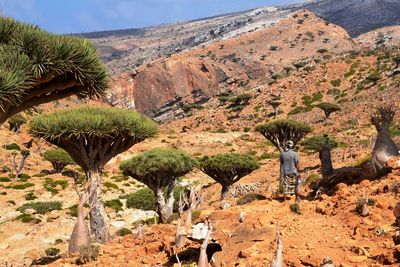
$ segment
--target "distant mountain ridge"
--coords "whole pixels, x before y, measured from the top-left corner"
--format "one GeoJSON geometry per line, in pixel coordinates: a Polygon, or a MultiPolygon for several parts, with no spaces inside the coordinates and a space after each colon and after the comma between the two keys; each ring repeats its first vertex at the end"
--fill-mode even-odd
{"type": "Polygon", "coordinates": [[[91,39],[97,47],[102,59],[108,66],[113,75],[132,70],[141,65],[166,56],[225,38],[231,38],[242,34],[267,28],[300,9],[308,9],[329,22],[344,28],[353,38],[372,30],[388,26],[400,25],[400,1],[396,0],[316,0],[292,5],[277,7],[266,7],[215,16],[183,22],[165,24],[137,29],[125,29],[110,31],[105,31],[77,34],[91,39]]]}

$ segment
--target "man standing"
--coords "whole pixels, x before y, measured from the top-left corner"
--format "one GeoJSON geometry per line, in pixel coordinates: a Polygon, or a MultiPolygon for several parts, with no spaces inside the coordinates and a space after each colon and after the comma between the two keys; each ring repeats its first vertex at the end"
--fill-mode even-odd
{"type": "Polygon", "coordinates": [[[299,198],[300,193],[301,179],[299,173],[299,158],[297,153],[292,150],[294,144],[292,141],[288,141],[283,151],[280,155],[280,166],[281,170],[280,181],[280,188],[281,192],[285,195],[285,200],[287,195],[291,195],[295,194],[296,198],[296,202],[300,202],[300,196],[299,198]]]}

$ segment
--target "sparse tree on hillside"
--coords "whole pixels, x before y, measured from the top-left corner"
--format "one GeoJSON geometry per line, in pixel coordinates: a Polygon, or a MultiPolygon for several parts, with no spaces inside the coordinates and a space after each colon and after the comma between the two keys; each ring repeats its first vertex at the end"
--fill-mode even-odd
{"type": "Polygon", "coordinates": [[[156,133],[156,124],[152,121],[136,112],[127,109],[123,109],[96,107],[84,107],[80,108],[59,111],[52,113],[39,116],[33,118],[30,124],[30,133],[36,137],[42,138],[68,152],[72,158],[85,172],[88,178],[90,185],[90,191],[95,188],[95,193],[90,197],[89,202],[91,207],[90,216],[90,223],[92,235],[97,242],[106,242],[109,238],[108,228],[106,222],[106,217],[103,203],[101,199],[101,193],[102,171],[105,164],[112,158],[120,153],[124,152],[135,144],[155,135],[156,133]]]}
{"type": "Polygon", "coordinates": [[[71,157],[64,149],[58,148],[53,148],[48,150],[43,154],[43,158],[51,163],[53,167],[54,171],[54,173],[61,173],[64,168],[68,165],[72,165],[76,163],[74,161],[71,157]]]}
{"type": "Polygon", "coordinates": [[[311,132],[311,128],[305,124],[292,120],[285,119],[287,120],[281,119],[283,120],[277,120],[260,125],[256,126],[255,131],[259,132],[267,139],[280,151],[282,151],[284,145],[289,141],[293,141],[295,146],[303,138],[309,133],[311,132]]]}
{"type": "Polygon", "coordinates": [[[319,104],[318,104],[315,106],[319,108],[324,111],[325,116],[325,120],[327,120],[332,113],[336,112],[341,110],[341,108],[337,105],[333,103],[324,102],[319,104]]]}
{"type": "Polygon", "coordinates": [[[20,114],[16,114],[8,119],[9,127],[10,130],[16,133],[18,133],[20,130],[21,126],[27,122],[26,118],[24,117],[20,114]]]}
{"type": "Polygon", "coordinates": [[[103,95],[108,84],[108,79],[105,66],[100,61],[93,45],[87,40],[73,36],[62,36],[48,33],[33,25],[21,23],[8,17],[0,17],[0,124],[4,123],[8,118],[24,110],[37,105],[75,95],[81,98],[93,98],[103,95]]]}
{"type": "Polygon", "coordinates": [[[17,162],[16,158],[18,154],[17,150],[15,150],[11,152],[12,158],[12,164],[15,175],[18,178],[20,176],[21,172],[25,165],[26,161],[26,160],[30,155],[30,151],[27,149],[22,149],[19,151],[20,157],[21,155],[20,160],[18,165],[17,162]]]}
{"type": "Polygon", "coordinates": [[[156,197],[156,204],[160,222],[162,223],[166,222],[173,212],[174,199],[173,190],[177,182],[178,178],[190,172],[193,168],[195,163],[189,155],[182,151],[176,149],[164,148],[158,148],[146,152],[122,162],[120,168],[124,174],[130,176],[138,181],[147,185],[154,193],[156,197]]]}
{"type": "Polygon", "coordinates": [[[243,155],[235,153],[230,153],[226,154],[219,154],[212,156],[206,156],[200,159],[199,160],[198,165],[201,170],[217,182],[222,185],[221,194],[221,199],[224,199],[227,195],[230,187],[235,183],[245,176],[249,174],[260,167],[260,164],[252,157],[247,155],[243,155]]]}
{"type": "Polygon", "coordinates": [[[279,112],[279,108],[281,104],[282,103],[278,100],[280,99],[275,99],[277,100],[272,100],[268,102],[273,108],[274,110],[275,117],[277,116],[279,112]]]}

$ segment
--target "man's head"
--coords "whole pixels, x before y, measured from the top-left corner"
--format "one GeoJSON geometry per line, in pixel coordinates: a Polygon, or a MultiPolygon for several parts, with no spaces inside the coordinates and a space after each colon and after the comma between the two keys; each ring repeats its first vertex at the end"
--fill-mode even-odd
{"type": "Polygon", "coordinates": [[[293,141],[289,141],[286,143],[286,146],[288,149],[292,149],[294,146],[294,142],[293,141]]]}

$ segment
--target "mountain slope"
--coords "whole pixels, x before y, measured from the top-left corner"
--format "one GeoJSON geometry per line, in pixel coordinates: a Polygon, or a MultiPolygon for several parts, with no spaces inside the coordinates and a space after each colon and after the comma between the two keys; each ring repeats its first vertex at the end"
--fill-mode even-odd
{"type": "Polygon", "coordinates": [[[310,9],[318,15],[330,22],[338,25],[342,27],[353,37],[357,36],[376,29],[388,26],[396,25],[400,25],[400,1],[394,0],[324,0],[320,1],[316,1],[303,7],[310,9]]]}
{"type": "Polygon", "coordinates": [[[157,60],[130,73],[130,78],[126,74],[119,78],[115,79],[108,100],[114,105],[126,105],[126,103],[140,111],[161,121],[172,119],[181,116],[180,108],[186,103],[204,103],[212,96],[226,90],[239,91],[267,83],[271,83],[277,77],[273,76],[284,67],[295,68],[292,63],[307,57],[328,51],[338,53],[356,49],[355,44],[343,29],[335,25],[327,23],[310,12],[306,11],[297,11],[271,27],[220,41],[186,52],[176,54],[167,59],[157,60]]]}

